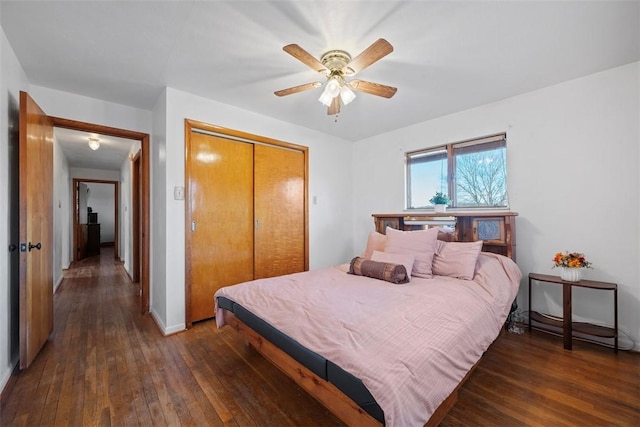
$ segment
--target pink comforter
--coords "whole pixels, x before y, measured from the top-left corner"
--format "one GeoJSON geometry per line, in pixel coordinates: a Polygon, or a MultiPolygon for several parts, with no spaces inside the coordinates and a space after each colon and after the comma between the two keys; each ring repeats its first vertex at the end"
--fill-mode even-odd
{"type": "MultiPolygon", "coordinates": [[[[224,296],[238,303],[303,345],[328,359],[362,380],[384,412],[387,426],[421,426],[428,420],[439,405],[449,395],[498,335],[518,290],[521,274],[516,264],[508,258],[481,252],[473,282],[435,275],[433,279],[412,278],[409,284],[396,285],[380,280],[346,274],[347,265],[249,282],[220,289],[215,296],[224,296]]],[[[217,308],[216,319],[218,327],[225,325],[224,310],[217,308]]]]}

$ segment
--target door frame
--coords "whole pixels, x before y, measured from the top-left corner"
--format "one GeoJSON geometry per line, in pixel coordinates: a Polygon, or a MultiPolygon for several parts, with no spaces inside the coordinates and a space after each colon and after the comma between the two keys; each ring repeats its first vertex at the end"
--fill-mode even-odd
{"type": "Polygon", "coordinates": [[[131,161],[132,168],[131,173],[131,194],[132,204],[131,208],[132,222],[131,226],[132,242],[132,280],[135,284],[140,282],[140,254],[141,250],[140,227],[140,200],[141,190],[140,185],[141,181],[140,177],[141,167],[141,150],[139,150],[133,157],[131,161]]]}
{"type": "Polygon", "coordinates": [[[309,156],[308,147],[240,131],[185,118],[185,185],[184,189],[185,201],[185,317],[186,329],[191,328],[193,324],[190,305],[191,297],[191,254],[192,249],[191,234],[191,226],[192,222],[190,189],[191,177],[190,153],[191,149],[191,133],[198,132],[247,143],[267,145],[303,152],[305,169],[304,176],[305,183],[304,188],[304,268],[306,272],[309,268],[309,214],[308,210],[309,156]]]}
{"type": "Polygon", "coordinates": [[[149,312],[150,302],[150,139],[149,134],[90,123],[50,116],[54,127],[56,127],[101,134],[128,139],[140,141],[141,145],[140,157],[141,161],[141,177],[140,181],[141,201],[141,207],[140,211],[141,219],[141,228],[140,232],[141,246],[141,267],[140,271],[141,275],[140,279],[141,287],[141,313],[145,314],[149,312]]]}
{"type": "Polygon", "coordinates": [[[78,201],[78,185],[81,183],[89,183],[110,184],[114,185],[114,254],[114,258],[119,259],[119,233],[120,229],[119,222],[119,182],[110,180],[102,180],[79,178],[72,178],[73,200],[73,228],[72,232],[73,248],[73,261],[80,261],[77,259],[78,249],[78,235],[77,230],[80,223],[80,216],[78,201]]]}

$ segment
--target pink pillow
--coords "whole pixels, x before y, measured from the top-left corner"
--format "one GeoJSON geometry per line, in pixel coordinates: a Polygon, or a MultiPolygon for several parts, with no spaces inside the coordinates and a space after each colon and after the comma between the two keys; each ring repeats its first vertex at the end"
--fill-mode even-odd
{"type": "Polygon", "coordinates": [[[395,264],[399,264],[404,265],[409,279],[411,278],[411,274],[415,259],[413,255],[407,254],[402,254],[382,252],[377,250],[373,252],[371,259],[373,261],[395,264]]]}
{"type": "Polygon", "coordinates": [[[415,259],[412,271],[413,276],[424,278],[432,278],[432,264],[435,251],[438,232],[438,228],[432,228],[427,230],[407,231],[400,231],[387,226],[386,231],[387,241],[383,252],[391,253],[408,254],[413,255],[415,259]]]}
{"type": "Polygon", "coordinates": [[[437,247],[433,262],[433,274],[443,276],[448,276],[468,280],[472,280],[474,276],[476,263],[483,244],[483,241],[471,242],[451,242],[437,241],[437,247]]]}
{"type": "Polygon", "coordinates": [[[385,245],[387,238],[386,236],[382,234],[372,230],[369,234],[366,248],[364,252],[359,256],[363,258],[370,259],[374,251],[384,251],[385,245]]]}

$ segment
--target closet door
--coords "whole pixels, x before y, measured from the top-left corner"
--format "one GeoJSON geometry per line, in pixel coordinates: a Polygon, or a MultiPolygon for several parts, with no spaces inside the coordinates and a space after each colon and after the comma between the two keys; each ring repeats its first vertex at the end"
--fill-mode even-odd
{"type": "Polygon", "coordinates": [[[189,288],[190,322],[210,318],[215,316],[213,294],[221,287],[250,280],[254,278],[253,207],[253,144],[234,141],[219,137],[192,132],[188,155],[190,212],[192,224],[188,224],[187,232],[190,233],[190,247],[187,251],[191,282],[189,288]]]}
{"type": "Polygon", "coordinates": [[[256,144],[254,169],[255,179],[255,279],[304,271],[306,258],[305,234],[305,157],[302,151],[272,146],[256,144]]]}

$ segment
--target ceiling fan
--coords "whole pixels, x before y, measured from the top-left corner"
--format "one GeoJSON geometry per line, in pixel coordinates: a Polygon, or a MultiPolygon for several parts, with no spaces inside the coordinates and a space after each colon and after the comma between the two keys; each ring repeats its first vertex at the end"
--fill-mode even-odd
{"type": "Polygon", "coordinates": [[[347,80],[393,51],[392,45],[384,39],[380,38],[353,59],[346,51],[338,50],[332,50],[323,54],[319,60],[295,43],[283,47],[283,50],[314,70],[327,76],[325,82],[313,82],[276,91],[274,95],[285,96],[320,87],[324,85],[325,89],[318,100],[328,107],[327,114],[332,115],[340,113],[340,104],[348,105],[356,96],[354,91],[366,93],[387,98],[393,97],[398,88],[356,79],[347,80]]]}

